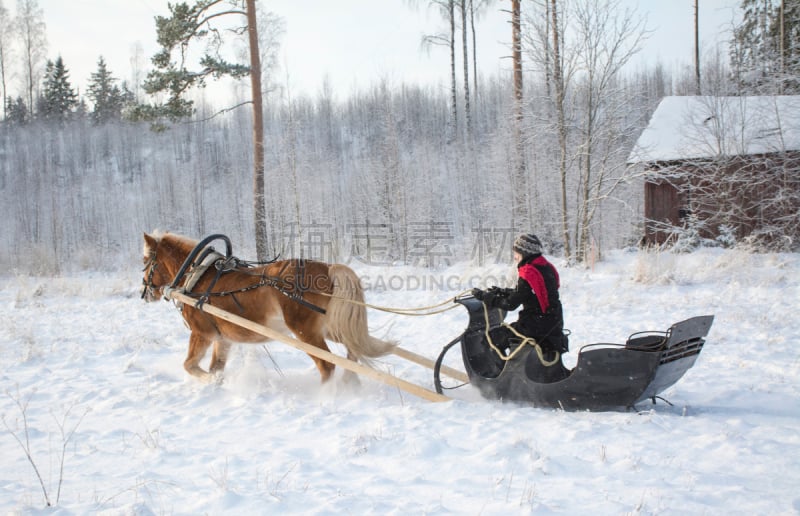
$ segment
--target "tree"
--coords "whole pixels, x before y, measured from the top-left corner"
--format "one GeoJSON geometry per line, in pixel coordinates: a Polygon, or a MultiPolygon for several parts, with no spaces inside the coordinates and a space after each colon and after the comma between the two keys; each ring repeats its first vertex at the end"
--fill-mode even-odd
{"type": "Polygon", "coordinates": [[[730,56],[733,79],[739,87],[742,94],[766,94],[783,93],[790,94],[800,92],[800,21],[800,3],[796,0],[742,0],[740,7],[742,14],[742,22],[735,27],[730,45],[730,56]]]}
{"type": "Polygon", "coordinates": [[[55,62],[49,61],[47,63],[43,87],[41,109],[39,115],[48,120],[63,123],[69,119],[74,109],[78,104],[78,96],[69,82],[69,73],[60,55],[55,62]]]}
{"type": "Polygon", "coordinates": [[[695,95],[701,95],[701,80],[700,57],[699,30],[699,0],[694,0],[694,56],[695,78],[695,95]]]}
{"type": "Polygon", "coordinates": [[[558,22],[558,7],[557,0],[551,0],[552,57],[554,97],[554,105],[557,118],[557,125],[559,156],[559,174],[561,186],[561,198],[562,232],[565,256],[567,260],[571,259],[571,253],[567,196],[567,130],[565,101],[566,97],[566,89],[564,77],[564,63],[561,56],[561,43],[563,39],[563,29],[558,22]]]}
{"type": "Polygon", "coordinates": [[[266,239],[266,212],[264,202],[264,172],[263,119],[260,58],[255,0],[230,0],[198,0],[192,5],[185,3],[169,4],[170,17],[156,16],[157,40],[162,49],[151,59],[155,69],[149,73],[143,88],[149,94],[167,92],[169,97],[165,103],[139,104],[131,110],[131,119],[152,121],[156,129],[164,129],[163,119],[176,122],[191,116],[194,112],[193,102],[185,97],[186,92],[194,87],[204,87],[207,79],[228,76],[236,79],[249,75],[251,80],[251,102],[253,109],[253,142],[254,152],[253,195],[256,251],[259,260],[266,260],[268,249],[266,239]],[[232,30],[236,35],[248,34],[250,65],[229,62],[221,56],[223,41],[220,30],[216,23],[221,17],[244,16],[245,24],[232,30]],[[207,43],[206,51],[199,60],[199,69],[193,70],[187,68],[186,58],[191,44],[202,40],[207,43]]]}
{"type": "Polygon", "coordinates": [[[513,125],[514,137],[514,163],[512,182],[514,186],[512,202],[512,210],[513,218],[512,225],[521,229],[526,225],[529,217],[527,209],[526,196],[528,190],[523,131],[523,77],[522,54],[522,32],[520,0],[512,0],[511,20],[512,40],[514,115],[513,125]]]}
{"type": "Polygon", "coordinates": [[[624,159],[609,159],[611,154],[622,150],[617,142],[623,139],[625,129],[620,123],[625,104],[625,99],[614,91],[620,89],[618,77],[621,70],[639,50],[646,33],[643,20],[635,16],[631,9],[622,9],[619,0],[576,0],[574,7],[574,22],[576,33],[578,68],[581,72],[581,94],[583,118],[581,122],[579,163],[581,168],[579,184],[578,215],[576,227],[576,260],[584,263],[590,245],[589,230],[601,199],[609,194],[609,175],[614,167],[624,168],[624,159]]]}
{"type": "Polygon", "coordinates": [[[108,69],[104,59],[101,55],[98,60],[96,72],[92,72],[87,92],[87,95],[93,103],[93,108],[90,115],[92,122],[97,125],[101,125],[111,121],[115,121],[120,119],[125,97],[120,87],[116,85],[117,79],[113,77],[111,73],[108,69]]]}
{"type": "Polygon", "coordinates": [[[22,97],[18,96],[15,100],[10,97],[7,97],[5,103],[5,119],[7,123],[19,126],[24,125],[29,119],[28,110],[22,97]]]}
{"type": "MultiPolygon", "coordinates": [[[[7,87],[7,68],[11,52],[11,43],[13,36],[11,18],[8,10],[3,4],[2,0],[0,0],[0,98],[4,99],[8,96],[7,87]]],[[[6,108],[6,102],[4,102],[4,111],[3,116],[5,119],[8,115],[6,108]]]]}
{"type": "Polygon", "coordinates": [[[469,63],[468,30],[468,20],[467,15],[468,9],[467,0],[459,0],[459,7],[461,15],[462,29],[462,49],[464,96],[465,116],[467,141],[471,141],[472,137],[472,117],[470,101],[469,63]]]}
{"type": "MultiPolygon", "coordinates": [[[[442,34],[424,35],[422,42],[423,47],[428,48],[433,45],[447,46],[449,50],[450,60],[449,68],[450,82],[450,124],[448,138],[449,141],[455,141],[458,134],[458,112],[457,91],[456,72],[455,49],[455,0],[429,0],[430,5],[437,8],[448,23],[448,34],[442,34]]],[[[418,2],[414,0],[409,0],[410,4],[414,5],[418,2]]]]}
{"type": "Polygon", "coordinates": [[[469,21],[472,43],[473,87],[473,95],[475,103],[477,104],[478,96],[478,84],[477,61],[477,37],[475,27],[475,20],[476,16],[480,16],[493,2],[495,0],[468,0],[469,4],[469,21]]]}
{"type": "Polygon", "coordinates": [[[47,42],[45,33],[46,27],[43,17],[43,10],[39,8],[37,0],[17,0],[17,15],[16,26],[18,31],[25,72],[24,79],[27,93],[28,107],[32,112],[34,104],[34,90],[39,81],[41,73],[41,65],[46,53],[47,42]]]}

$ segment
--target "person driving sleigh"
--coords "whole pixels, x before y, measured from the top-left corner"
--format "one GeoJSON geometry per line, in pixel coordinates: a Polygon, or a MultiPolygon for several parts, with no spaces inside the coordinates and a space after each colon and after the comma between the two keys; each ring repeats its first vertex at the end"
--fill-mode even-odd
{"type": "Polygon", "coordinates": [[[489,334],[492,343],[499,350],[513,349],[528,338],[533,339],[540,349],[539,355],[541,368],[537,375],[539,381],[557,381],[566,377],[569,373],[563,366],[560,355],[568,350],[567,339],[563,331],[563,312],[559,294],[560,283],[557,269],[542,256],[542,243],[535,234],[522,234],[515,239],[513,246],[514,257],[518,270],[518,281],[515,288],[506,288],[492,287],[487,290],[473,289],[472,294],[490,308],[499,308],[511,312],[522,305],[517,321],[510,324],[504,324],[492,330],[489,334]]]}

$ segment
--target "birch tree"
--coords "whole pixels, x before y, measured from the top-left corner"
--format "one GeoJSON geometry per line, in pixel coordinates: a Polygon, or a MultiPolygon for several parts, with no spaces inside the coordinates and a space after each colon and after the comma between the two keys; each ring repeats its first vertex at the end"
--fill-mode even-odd
{"type": "Polygon", "coordinates": [[[462,38],[463,85],[464,99],[465,124],[467,141],[471,141],[473,129],[472,126],[472,113],[470,101],[469,61],[468,28],[468,0],[459,0],[459,8],[461,16],[462,38]]]}
{"type": "Polygon", "coordinates": [[[47,41],[46,36],[46,27],[43,17],[43,11],[39,6],[37,0],[17,0],[17,11],[16,26],[21,47],[21,54],[24,71],[23,78],[27,95],[28,109],[33,112],[35,99],[34,92],[42,73],[42,67],[46,54],[47,41]]]}
{"type": "Polygon", "coordinates": [[[13,36],[12,29],[12,22],[10,14],[7,8],[3,5],[3,1],[0,0],[0,98],[3,104],[3,119],[8,118],[7,107],[10,97],[7,89],[8,79],[7,72],[10,60],[11,52],[11,44],[13,36]]]}
{"type": "Polygon", "coordinates": [[[558,172],[560,180],[561,206],[561,226],[565,257],[569,261],[572,257],[570,241],[567,196],[567,133],[566,108],[565,102],[566,98],[566,84],[564,78],[565,73],[562,55],[563,27],[559,23],[559,6],[557,0],[550,0],[550,12],[552,19],[551,25],[552,37],[552,52],[554,107],[557,120],[556,125],[558,137],[558,172]]]}
{"type": "MultiPolygon", "coordinates": [[[[458,118],[457,85],[455,39],[456,26],[455,17],[456,0],[428,0],[430,5],[439,11],[448,24],[447,33],[428,34],[423,36],[422,41],[422,47],[428,49],[434,46],[446,46],[449,51],[450,107],[450,127],[448,133],[448,137],[450,141],[455,141],[457,137],[459,127],[458,118]]],[[[408,0],[409,4],[413,6],[417,5],[417,0],[408,0]]]]}
{"type": "Polygon", "coordinates": [[[620,72],[639,50],[646,34],[643,19],[636,16],[634,11],[622,8],[618,0],[579,0],[575,2],[574,17],[577,62],[581,75],[582,116],[580,134],[580,166],[579,197],[577,205],[576,244],[576,260],[584,262],[590,245],[589,230],[602,199],[611,193],[609,187],[615,184],[613,175],[625,172],[624,157],[611,158],[613,153],[624,151],[625,132],[634,128],[623,127],[625,100],[620,90],[620,72]]]}
{"type": "Polygon", "coordinates": [[[512,183],[513,187],[512,200],[512,226],[521,229],[527,225],[528,219],[527,205],[526,201],[528,189],[523,130],[523,94],[522,28],[520,0],[512,0],[511,15],[513,78],[514,112],[513,117],[513,135],[514,157],[515,162],[512,168],[512,183]]]}

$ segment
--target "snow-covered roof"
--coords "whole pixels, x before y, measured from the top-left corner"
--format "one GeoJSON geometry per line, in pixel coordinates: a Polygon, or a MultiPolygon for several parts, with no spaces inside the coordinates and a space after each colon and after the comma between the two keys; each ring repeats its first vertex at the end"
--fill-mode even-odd
{"type": "Polygon", "coordinates": [[[651,118],[647,127],[641,134],[628,159],[628,163],[669,161],[739,155],[750,155],[800,149],[800,96],[755,96],[733,97],[691,96],[674,96],[663,98],[651,118]]]}

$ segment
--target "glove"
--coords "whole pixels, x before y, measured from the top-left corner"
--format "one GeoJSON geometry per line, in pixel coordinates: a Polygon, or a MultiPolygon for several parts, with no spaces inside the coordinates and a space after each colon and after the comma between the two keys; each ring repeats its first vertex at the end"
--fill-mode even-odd
{"type": "Polygon", "coordinates": [[[494,286],[489,289],[489,293],[496,297],[508,297],[513,289],[507,288],[502,288],[494,286]]]}
{"type": "Polygon", "coordinates": [[[472,296],[479,300],[483,300],[486,293],[482,290],[478,288],[473,288],[471,292],[472,296]]]}

